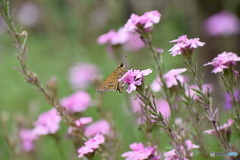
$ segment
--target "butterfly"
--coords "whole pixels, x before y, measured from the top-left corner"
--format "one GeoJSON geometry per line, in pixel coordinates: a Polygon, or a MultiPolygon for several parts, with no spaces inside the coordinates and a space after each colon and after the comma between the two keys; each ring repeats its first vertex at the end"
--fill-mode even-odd
{"type": "Polygon", "coordinates": [[[110,75],[107,79],[98,86],[97,91],[101,92],[114,91],[120,91],[118,92],[122,93],[123,87],[123,83],[122,81],[118,81],[118,79],[122,77],[125,74],[126,70],[126,66],[122,63],[120,63],[116,68],[110,75]]]}

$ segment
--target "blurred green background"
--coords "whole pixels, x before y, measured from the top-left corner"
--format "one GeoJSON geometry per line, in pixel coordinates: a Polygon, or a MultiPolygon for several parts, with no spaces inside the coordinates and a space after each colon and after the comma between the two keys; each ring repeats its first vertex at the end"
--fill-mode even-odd
{"type": "MultiPolygon", "coordinates": [[[[48,81],[52,76],[56,76],[58,80],[58,89],[60,98],[69,95],[73,93],[68,81],[68,71],[71,66],[77,62],[83,62],[92,63],[98,66],[101,70],[102,77],[107,77],[113,70],[117,64],[114,60],[110,58],[106,50],[106,46],[99,46],[96,41],[99,36],[107,32],[111,29],[117,29],[121,27],[125,24],[131,13],[135,13],[141,16],[145,11],[157,10],[162,14],[162,18],[159,24],[154,26],[154,43],[159,47],[164,49],[165,72],[173,68],[180,68],[184,67],[180,56],[173,58],[167,52],[172,46],[169,41],[185,34],[190,38],[200,37],[200,41],[206,42],[206,45],[195,52],[197,61],[199,66],[211,60],[218,54],[224,51],[231,51],[236,53],[240,53],[240,49],[239,45],[240,35],[236,35],[212,37],[208,36],[204,30],[203,25],[204,20],[211,15],[226,9],[240,17],[240,4],[239,0],[170,0],[101,0],[55,0],[51,1],[41,0],[34,0],[30,1],[20,0],[12,0],[10,4],[15,16],[19,19],[21,12],[25,5],[32,4],[35,8],[34,14],[37,13],[34,21],[30,24],[19,20],[20,25],[28,32],[28,67],[38,74],[40,80],[44,83],[48,81]]],[[[1,28],[0,33],[0,86],[1,90],[0,95],[0,109],[1,115],[7,118],[6,127],[1,126],[0,141],[0,159],[14,159],[4,139],[4,132],[13,137],[15,133],[17,124],[23,124],[31,128],[32,122],[36,120],[39,114],[50,109],[50,106],[43,99],[40,94],[32,90],[30,85],[25,83],[23,78],[12,66],[18,66],[18,61],[14,55],[15,51],[11,37],[7,33],[5,29],[1,28]]],[[[138,130],[129,108],[123,107],[127,102],[124,102],[125,93],[120,95],[118,92],[107,92],[104,97],[104,104],[106,108],[112,111],[117,126],[122,135],[122,146],[118,155],[129,150],[128,145],[131,143],[144,141],[144,137],[138,130]]],[[[37,154],[39,160],[55,158],[53,159],[60,159],[57,147],[62,147],[69,159],[76,159],[77,155],[71,142],[64,135],[67,129],[63,122],[59,135],[63,138],[61,146],[56,146],[50,138],[45,136],[36,142],[37,154]]],[[[145,48],[137,53],[126,52],[130,66],[140,69],[154,68],[153,61],[145,48]]],[[[216,83],[217,77],[211,73],[212,67],[199,67],[200,73],[204,73],[205,81],[209,83],[215,83],[217,90],[221,90],[216,83]]],[[[169,151],[167,139],[161,139],[160,148],[164,151],[169,151]]],[[[86,112],[86,116],[95,116],[94,120],[97,120],[95,108],[89,108],[86,112]]],[[[155,77],[156,71],[146,78],[146,84],[150,84],[155,77]]],[[[88,90],[93,99],[97,97],[95,87],[88,90]]],[[[219,100],[223,96],[222,94],[212,93],[219,100]]],[[[213,143],[213,147],[217,147],[216,151],[222,150],[213,143]]],[[[1,21],[0,27],[4,27],[3,21],[1,21]]]]}

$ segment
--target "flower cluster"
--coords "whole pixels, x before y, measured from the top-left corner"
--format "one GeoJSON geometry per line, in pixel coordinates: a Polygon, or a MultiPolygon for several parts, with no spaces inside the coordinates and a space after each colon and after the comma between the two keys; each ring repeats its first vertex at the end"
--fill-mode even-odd
{"type": "Polygon", "coordinates": [[[129,151],[122,154],[122,157],[127,157],[126,160],[143,160],[147,159],[154,160],[160,160],[161,157],[156,153],[156,148],[151,146],[143,147],[145,146],[141,143],[134,143],[130,145],[130,147],[132,150],[133,151],[129,151]]]}
{"type": "Polygon", "coordinates": [[[28,129],[21,129],[19,133],[19,137],[20,137],[22,143],[21,144],[22,149],[25,151],[31,151],[35,148],[34,147],[33,141],[37,139],[38,137],[37,135],[32,132],[32,130],[28,129]]]}
{"type": "Polygon", "coordinates": [[[240,21],[237,17],[237,16],[230,12],[226,11],[222,11],[222,12],[217,13],[213,15],[206,19],[204,23],[204,27],[207,33],[211,36],[228,36],[230,35],[239,33],[240,29],[240,21]]]}
{"type": "Polygon", "coordinates": [[[72,67],[70,68],[69,73],[69,80],[72,87],[72,88],[76,90],[81,89],[85,89],[96,79],[98,74],[99,74],[99,70],[97,66],[93,64],[87,63],[77,63],[72,67]]]}
{"type": "Polygon", "coordinates": [[[21,129],[19,133],[19,137],[20,137],[22,143],[21,144],[23,150],[26,151],[32,151],[34,148],[33,141],[37,139],[38,139],[39,136],[43,135],[54,134],[59,130],[60,126],[61,117],[58,114],[56,109],[54,108],[50,110],[41,114],[38,118],[38,120],[34,122],[34,128],[32,129],[21,129]]]}
{"type": "Polygon", "coordinates": [[[91,98],[89,94],[87,92],[83,91],[79,91],[69,96],[62,99],[61,101],[61,105],[68,111],[72,113],[78,112],[82,112],[86,110],[91,104],[91,98]]]}
{"type": "Polygon", "coordinates": [[[86,154],[88,154],[94,152],[98,147],[99,149],[99,145],[105,142],[105,140],[104,136],[100,135],[102,134],[97,134],[97,135],[90,139],[84,143],[85,145],[78,149],[78,153],[79,153],[78,157],[82,157],[86,154]]]}
{"type": "Polygon", "coordinates": [[[55,108],[51,109],[51,110],[41,114],[38,118],[38,120],[34,122],[35,129],[34,127],[33,132],[36,135],[41,135],[54,134],[59,130],[60,126],[61,117],[58,114],[56,109],[55,108]]]}
{"type": "Polygon", "coordinates": [[[128,90],[127,88],[126,92],[130,93],[134,90],[136,90],[137,86],[140,86],[141,85],[143,81],[143,77],[150,74],[151,72],[152,74],[152,70],[151,69],[141,70],[143,71],[137,70],[130,69],[132,70],[128,70],[118,81],[123,81],[125,85],[126,83],[128,86],[128,90]]]}
{"type": "Polygon", "coordinates": [[[102,35],[97,39],[98,44],[107,44],[109,51],[112,50],[113,50],[113,46],[118,45],[122,45],[123,49],[129,51],[136,51],[140,50],[144,47],[145,47],[144,43],[141,41],[140,36],[138,33],[134,33],[128,32],[125,28],[121,28],[117,31],[116,31],[112,29],[109,32],[102,35]]]}
{"type": "Polygon", "coordinates": [[[214,58],[212,62],[207,62],[209,63],[204,64],[204,66],[208,65],[212,65],[214,68],[212,72],[215,73],[222,72],[223,74],[223,70],[228,68],[233,65],[236,65],[236,61],[240,61],[240,57],[237,56],[237,54],[230,52],[224,52],[218,55],[218,56],[214,58]]]}
{"type": "Polygon", "coordinates": [[[153,25],[159,23],[161,16],[161,14],[157,11],[150,11],[145,13],[141,16],[137,16],[139,15],[133,14],[131,15],[129,20],[127,22],[124,27],[127,30],[131,32],[134,32],[138,30],[139,28],[140,30],[144,29],[144,31],[150,31],[152,29],[153,25]]]}
{"type": "Polygon", "coordinates": [[[184,35],[182,36],[181,36],[177,39],[170,41],[170,43],[176,42],[173,47],[169,50],[171,52],[172,56],[174,56],[184,54],[186,53],[186,51],[190,52],[194,51],[192,50],[198,47],[202,47],[205,43],[204,42],[200,42],[199,39],[200,38],[187,39],[189,38],[185,35],[184,35]]]}

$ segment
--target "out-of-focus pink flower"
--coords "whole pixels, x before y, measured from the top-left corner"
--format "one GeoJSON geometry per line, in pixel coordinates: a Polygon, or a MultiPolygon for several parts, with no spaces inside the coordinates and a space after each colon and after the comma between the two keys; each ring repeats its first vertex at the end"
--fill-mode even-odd
{"type": "MultiPolygon", "coordinates": [[[[186,139],[185,144],[187,148],[185,148],[182,146],[181,145],[182,150],[182,154],[185,156],[187,156],[186,153],[187,155],[187,151],[191,151],[189,150],[196,148],[199,148],[199,146],[192,143],[191,140],[187,140],[186,139]]],[[[178,160],[179,158],[175,151],[175,149],[174,149],[172,150],[171,150],[167,152],[164,153],[165,158],[166,156],[165,160],[178,160]]],[[[193,157],[192,156],[194,155],[192,154],[194,153],[190,152],[188,156],[193,157]]],[[[188,158],[184,157],[184,160],[189,160],[188,158]]]]}
{"type": "Polygon", "coordinates": [[[133,14],[131,15],[130,18],[125,25],[124,28],[126,28],[126,30],[130,32],[134,32],[139,28],[144,28],[146,32],[147,31],[148,31],[152,29],[153,25],[159,23],[161,16],[161,14],[157,11],[150,11],[145,13],[141,16],[137,16],[139,15],[133,14]]]}
{"type": "Polygon", "coordinates": [[[94,149],[95,151],[98,147],[99,149],[99,145],[105,142],[105,138],[100,134],[96,135],[94,135],[96,136],[90,139],[84,143],[85,145],[78,149],[78,153],[79,153],[78,157],[82,157],[86,154],[94,152],[94,149]]]}
{"type": "Polygon", "coordinates": [[[22,23],[24,25],[28,27],[32,27],[36,25],[38,23],[40,16],[39,17],[40,13],[39,15],[40,12],[39,8],[35,3],[31,2],[26,2],[28,3],[24,3],[20,8],[18,12],[17,16],[21,24],[22,23]]]}
{"type": "Polygon", "coordinates": [[[172,56],[180,55],[186,53],[186,50],[190,50],[188,51],[192,52],[194,48],[201,47],[205,44],[204,42],[200,42],[199,39],[199,38],[188,39],[186,35],[182,35],[184,36],[181,36],[177,39],[170,41],[170,43],[176,42],[173,47],[169,50],[171,52],[172,56]]]}
{"type": "Polygon", "coordinates": [[[31,151],[35,148],[34,147],[33,141],[37,139],[38,137],[34,134],[33,134],[32,130],[28,129],[21,129],[19,133],[19,134],[21,141],[21,146],[23,150],[29,152],[27,151],[31,151]]]}
{"type": "Polygon", "coordinates": [[[91,98],[89,94],[87,92],[83,91],[79,91],[69,96],[62,99],[61,100],[61,105],[67,109],[65,110],[67,110],[72,113],[78,112],[82,112],[86,110],[91,104],[91,98]]]}
{"type": "Polygon", "coordinates": [[[236,61],[240,61],[240,57],[236,56],[238,55],[232,52],[224,52],[220,54],[218,54],[218,56],[214,58],[212,62],[207,62],[209,63],[204,64],[204,66],[208,65],[212,65],[214,68],[212,72],[215,73],[222,72],[223,74],[223,70],[228,68],[233,65],[236,65],[236,61]]]}
{"type": "MultiPolygon", "coordinates": [[[[233,101],[229,94],[227,92],[225,95],[225,100],[224,107],[227,111],[228,110],[232,109],[232,105],[231,102],[233,101]]],[[[240,90],[236,89],[234,93],[234,97],[238,103],[239,101],[240,103],[240,96],[239,98],[240,92],[240,90]]]]}
{"type": "Polygon", "coordinates": [[[100,36],[97,41],[100,44],[107,44],[114,45],[123,44],[128,40],[129,36],[130,35],[126,32],[125,28],[121,28],[116,32],[115,30],[111,30],[107,33],[100,36]]]}
{"type": "Polygon", "coordinates": [[[123,157],[127,157],[126,160],[143,160],[147,159],[151,157],[152,158],[154,158],[154,160],[159,160],[160,158],[160,156],[157,156],[155,152],[156,152],[156,149],[155,148],[150,146],[144,147],[145,146],[141,143],[134,143],[130,145],[130,148],[133,150],[131,151],[126,152],[121,155],[123,157]]]}
{"type": "Polygon", "coordinates": [[[156,99],[156,104],[157,110],[159,113],[160,111],[164,119],[168,119],[170,117],[171,113],[170,107],[167,101],[163,99],[158,99],[157,101],[156,99]]]}
{"type": "Polygon", "coordinates": [[[54,108],[50,110],[41,114],[38,118],[38,120],[34,122],[35,129],[34,127],[33,132],[33,134],[37,135],[41,135],[54,134],[59,130],[60,126],[61,117],[58,114],[56,109],[54,108]]]}
{"type": "Polygon", "coordinates": [[[151,86],[150,86],[153,92],[159,92],[161,89],[162,84],[163,85],[159,77],[158,77],[152,82],[151,86]]]}
{"type": "MultiPolygon", "coordinates": [[[[217,129],[218,131],[223,130],[229,128],[230,128],[234,121],[235,120],[229,119],[228,118],[228,122],[226,125],[226,123],[221,126],[218,126],[217,129]]],[[[204,133],[211,134],[216,134],[214,130],[212,129],[204,131],[204,133]]]]}
{"type": "Polygon", "coordinates": [[[167,73],[163,75],[164,80],[165,79],[167,87],[170,88],[173,86],[179,85],[178,84],[177,80],[181,82],[182,83],[184,83],[184,77],[181,75],[179,75],[187,70],[186,68],[181,68],[179,69],[173,69],[168,72],[167,73]]]}
{"type": "Polygon", "coordinates": [[[123,81],[125,85],[126,83],[128,86],[128,90],[127,88],[126,92],[131,93],[134,89],[135,91],[137,87],[135,86],[140,86],[142,84],[143,78],[144,76],[149,75],[152,71],[151,69],[141,70],[143,71],[137,70],[130,69],[132,70],[128,70],[118,81],[123,81]]]}
{"type": "Polygon", "coordinates": [[[131,97],[130,100],[131,105],[133,113],[141,112],[141,106],[144,105],[141,100],[137,97],[131,97]]]}
{"type": "Polygon", "coordinates": [[[109,123],[105,120],[100,120],[96,122],[95,122],[88,126],[86,128],[85,132],[84,132],[86,136],[90,137],[94,136],[98,134],[108,134],[110,131],[110,127],[109,123]]]}
{"type": "Polygon", "coordinates": [[[239,33],[240,29],[240,21],[237,17],[237,16],[232,13],[231,13],[227,11],[224,11],[217,13],[213,15],[206,19],[204,23],[204,27],[207,33],[211,36],[228,36],[230,35],[239,33]]]}
{"type": "Polygon", "coordinates": [[[96,78],[99,73],[99,71],[98,67],[93,64],[87,63],[79,63],[70,68],[69,73],[69,79],[70,83],[74,90],[75,89],[86,89],[96,78]]]}
{"type": "MultiPolygon", "coordinates": [[[[85,126],[86,124],[91,123],[93,119],[90,117],[81,117],[81,118],[75,121],[76,126],[79,127],[85,126]]],[[[72,133],[73,128],[71,126],[70,128],[69,126],[68,131],[69,134],[72,133]]]]}
{"type": "MultiPolygon", "coordinates": [[[[199,98],[195,93],[197,93],[191,89],[198,89],[199,90],[198,86],[195,84],[192,85],[188,86],[186,89],[186,95],[188,95],[194,100],[200,99],[199,98]]],[[[202,88],[203,86],[203,92],[206,93],[207,93],[207,89],[210,93],[211,92],[213,91],[213,85],[211,84],[203,84],[202,88]]]]}
{"type": "Polygon", "coordinates": [[[115,45],[122,45],[124,50],[130,51],[134,51],[135,52],[140,50],[145,47],[145,45],[140,38],[140,35],[137,33],[132,33],[128,32],[125,28],[121,28],[116,32],[115,30],[111,30],[107,33],[100,36],[97,41],[99,45],[100,44],[107,44],[109,54],[110,53],[112,53],[113,47],[115,45]]]}
{"type": "Polygon", "coordinates": [[[127,51],[131,51],[136,52],[140,50],[145,47],[145,45],[141,39],[139,34],[137,33],[129,33],[128,31],[129,36],[128,37],[128,41],[127,39],[126,43],[123,44],[123,49],[127,51]]]}

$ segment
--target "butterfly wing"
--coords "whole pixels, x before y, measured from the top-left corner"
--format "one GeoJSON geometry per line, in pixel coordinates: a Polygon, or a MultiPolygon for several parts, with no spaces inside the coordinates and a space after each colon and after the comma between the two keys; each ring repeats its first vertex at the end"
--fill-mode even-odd
{"type": "Polygon", "coordinates": [[[126,71],[126,70],[125,66],[118,66],[105,81],[98,86],[97,91],[101,92],[114,91],[120,91],[118,92],[122,93],[123,85],[123,83],[119,82],[118,79],[122,77],[126,71]]]}
{"type": "Polygon", "coordinates": [[[112,91],[116,91],[118,87],[118,75],[113,72],[107,79],[98,86],[97,91],[102,92],[112,91]]]}

